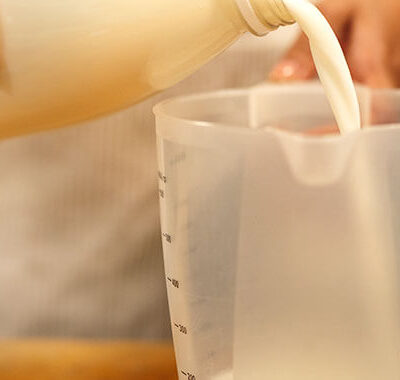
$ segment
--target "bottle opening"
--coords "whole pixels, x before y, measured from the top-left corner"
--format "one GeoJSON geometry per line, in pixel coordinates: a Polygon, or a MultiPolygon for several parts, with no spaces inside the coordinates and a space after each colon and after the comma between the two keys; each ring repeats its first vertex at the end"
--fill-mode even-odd
{"type": "Polygon", "coordinates": [[[280,26],[288,25],[294,23],[295,21],[286,7],[283,0],[236,0],[237,5],[242,15],[252,32],[256,35],[263,36],[276,29],[280,26]]]}

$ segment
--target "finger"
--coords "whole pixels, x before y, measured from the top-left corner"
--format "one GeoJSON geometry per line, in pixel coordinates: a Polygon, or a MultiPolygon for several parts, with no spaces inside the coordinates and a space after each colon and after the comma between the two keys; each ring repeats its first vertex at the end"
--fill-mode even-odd
{"type": "MultiPolygon", "coordinates": [[[[295,43],[285,55],[281,61],[273,68],[269,75],[269,80],[276,81],[301,80],[309,79],[315,76],[316,72],[311,53],[307,37],[302,33],[295,43]]],[[[326,17],[340,40],[344,41],[346,34],[347,27],[352,11],[351,1],[346,1],[330,0],[323,3],[319,6],[321,11],[326,17]]]]}
{"type": "Polygon", "coordinates": [[[304,80],[312,78],[316,73],[307,37],[302,33],[296,42],[283,58],[273,69],[268,76],[269,80],[274,81],[304,80]]]}
{"type": "Polygon", "coordinates": [[[324,125],[317,128],[311,129],[306,131],[305,134],[311,136],[318,136],[327,135],[338,134],[340,133],[339,129],[337,125],[331,124],[333,125],[324,125]]]}

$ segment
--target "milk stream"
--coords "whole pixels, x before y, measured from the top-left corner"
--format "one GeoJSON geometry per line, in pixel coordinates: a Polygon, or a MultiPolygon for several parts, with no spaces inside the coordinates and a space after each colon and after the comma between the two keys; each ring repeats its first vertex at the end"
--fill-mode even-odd
{"type": "Polygon", "coordinates": [[[315,64],[322,84],[333,111],[339,128],[342,133],[353,131],[361,128],[360,111],[356,92],[348,66],[339,42],[329,24],[317,8],[306,0],[284,0],[284,3],[292,16],[297,22],[309,39],[311,49],[315,64]]]}

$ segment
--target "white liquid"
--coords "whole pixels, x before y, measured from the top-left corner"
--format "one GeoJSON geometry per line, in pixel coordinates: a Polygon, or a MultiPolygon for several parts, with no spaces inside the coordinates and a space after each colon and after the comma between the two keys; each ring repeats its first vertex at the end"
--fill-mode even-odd
{"type": "Polygon", "coordinates": [[[339,129],[343,133],[361,129],[360,113],[358,101],[355,89],[347,63],[338,40],[326,19],[315,6],[305,0],[283,0],[288,10],[308,37],[315,64],[322,84],[323,85],[337,122],[339,129]]]}

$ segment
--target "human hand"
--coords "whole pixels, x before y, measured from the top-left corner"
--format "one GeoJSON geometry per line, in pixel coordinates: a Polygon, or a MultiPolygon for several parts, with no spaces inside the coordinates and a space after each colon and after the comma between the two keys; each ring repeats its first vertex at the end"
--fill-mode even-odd
{"type": "MultiPolygon", "coordinates": [[[[318,7],[328,20],[339,39],[344,51],[354,80],[372,87],[392,87],[400,85],[400,0],[324,0],[318,7]]],[[[269,79],[275,81],[307,80],[315,77],[316,73],[307,38],[303,33],[297,41],[274,68],[269,75],[269,79]]]]}

